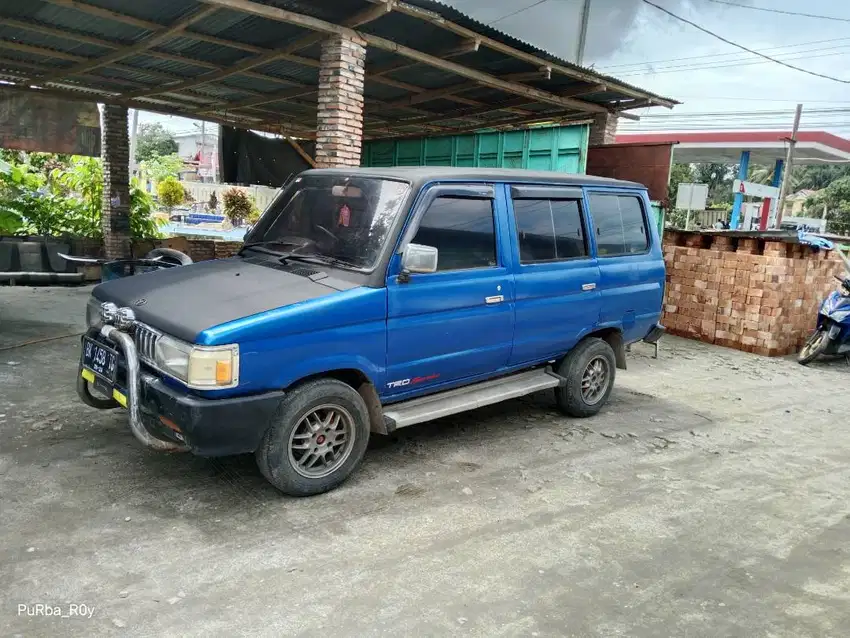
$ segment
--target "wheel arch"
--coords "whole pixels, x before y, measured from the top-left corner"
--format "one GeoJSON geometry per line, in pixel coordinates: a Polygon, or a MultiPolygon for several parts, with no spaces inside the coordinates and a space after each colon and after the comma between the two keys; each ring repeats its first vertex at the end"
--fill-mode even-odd
{"type": "Polygon", "coordinates": [[[375,385],[365,372],[356,368],[338,368],[312,374],[297,380],[290,385],[289,389],[294,388],[307,382],[318,379],[327,378],[335,379],[348,385],[358,392],[365,403],[370,417],[370,431],[381,434],[388,434],[388,429],[383,414],[381,403],[375,385]]]}
{"type": "Polygon", "coordinates": [[[611,347],[615,355],[616,367],[619,369],[627,369],[625,344],[622,331],[614,326],[593,331],[584,336],[582,340],[583,341],[589,338],[598,338],[607,342],[611,347]]]}

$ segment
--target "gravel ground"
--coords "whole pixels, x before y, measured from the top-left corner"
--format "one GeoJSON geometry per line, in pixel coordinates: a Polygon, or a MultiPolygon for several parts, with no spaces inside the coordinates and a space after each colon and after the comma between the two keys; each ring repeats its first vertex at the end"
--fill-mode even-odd
{"type": "Polygon", "coordinates": [[[0,635],[324,636],[419,635],[496,636],[850,636],[850,438],[846,408],[850,369],[841,359],[804,368],[789,359],[770,359],[674,338],[663,339],[660,360],[651,359],[649,346],[636,345],[607,407],[595,418],[575,421],[558,415],[549,394],[537,395],[373,438],[363,468],[344,487],[324,496],[298,500],[282,497],[263,481],[250,456],[213,460],[151,452],[136,444],[120,411],[100,412],[83,407],[72,390],[79,353],[78,339],[68,338],[9,349],[22,341],[79,332],[87,289],[1,288],[0,299],[0,635]],[[36,603],[68,615],[72,604],[91,617],[38,616],[36,603]]]}

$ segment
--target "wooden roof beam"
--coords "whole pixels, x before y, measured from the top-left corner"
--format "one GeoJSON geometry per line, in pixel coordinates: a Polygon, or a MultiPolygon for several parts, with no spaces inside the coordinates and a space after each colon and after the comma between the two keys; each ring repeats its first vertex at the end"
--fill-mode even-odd
{"type": "MultiPolygon", "coordinates": [[[[55,29],[39,23],[26,22],[17,20],[7,19],[3,24],[72,41],[85,43],[111,49],[118,49],[128,45],[122,42],[113,40],[106,40],[75,31],[55,29]]],[[[140,54],[160,59],[217,70],[224,67],[213,63],[157,50],[151,49],[140,54]]],[[[242,75],[263,81],[271,81],[290,86],[293,85],[292,81],[265,74],[248,71],[242,75]]],[[[262,92],[246,90],[250,94],[260,95],[262,92]]]]}
{"type": "MultiPolygon", "coordinates": [[[[203,74],[196,78],[180,82],[170,87],[162,87],[172,91],[178,91],[217,81],[278,60],[287,59],[299,62],[307,62],[320,67],[319,61],[293,56],[294,52],[321,41],[324,36],[317,34],[311,34],[300,38],[278,49],[269,49],[254,57],[243,60],[229,67],[203,74]]],[[[323,33],[345,32],[353,33],[348,26],[333,25],[322,20],[282,9],[267,7],[274,9],[291,18],[283,21],[323,33]],[[330,30],[317,28],[317,26],[328,25],[336,28],[330,30]],[[297,16],[297,20],[292,17],[297,16]]],[[[345,24],[360,25],[380,17],[392,9],[392,3],[384,2],[377,7],[371,7],[346,20],[345,24]]],[[[242,10],[232,4],[238,0],[200,0],[214,8],[225,8],[242,10]]],[[[156,94],[159,89],[152,89],[128,94],[127,97],[139,97],[156,94]]]]}
{"type": "MultiPolygon", "coordinates": [[[[508,93],[525,96],[539,102],[544,102],[567,108],[592,112],[608,112],[604,106],[560,96],[513,81],[501,79],[497,77],[456,63],[449,60],[443,60],[434,56],[374,35],[364,33],[360,34],[371,46],[396,53],[401,56],[420,61],[429,65],[455,74],[482,85],[501,90],[508,93]]],[[[242,2],[247,0],[229,0],[242,2]]]]}
{"type": "MultiPolygon", "coordinates": [[[[74,62],[82,62],[92,59],[86,57],[27,44],[0,40],[0,49],[7,49],[74,62]]],[[[169,82],[181,79],[181,76],[157,70],[131,66],[119,63],[110,65],[117,69],[145,75],[169,82]]],[[[38,85],[49,84],[55,84],[63,80],[47,80],[42,77],[27,77],[29,83],[38,85]]],[[[227,86],[231,90],[252,95],[261,95],[261,92],[244,88],[227,86]]],[[[139,91],[148,90],[152,86],[120,78],[114,78],[115,81],[126,82],[129,86],[132,82],[138,87],[145,87],[139,91]]],[[[90,77],[99,78],[104,81],[109,81],[113,79],[105,76],[98,76],[91,72],[86,72],[80,75],[86,75],[90,77]]],[[[216,101],[213,96],[205,96],[208,101],[216,101]]],[[[54,69],[46,69],[46,72],[52,73],[54,69]]],[[[169,92],[166,88],[162,93],[169,92]]],[[[187,94],[188,100],[191,94],[187,94]]]]}
{"type": "MultiPolygon", "coordinates": [[[[138,28],[153,31],[167,27],[159,23],[141,19],[97,6],[74,0],[41,0],[45,2],[57,6],[74,9],[83,13],[133,26],[138,28]]],[[[181,36],[218,45],[239,49],[254,53],[262,53],[268,50],[248,43],[229,40],[186,29],[181,36]]]]}
{"type": "MultiPolygon", "coordinates": [[[[597,112],[606,111],[605,107],[566,98],[560,98],[550,93],[514,82],[502,80],[496,77],[426,53],[401,45],[384,38],[370,34],[356,31],[344,25],[339,25],[306,15],[293,12],[278,7],[261,4],[248,0],[201,0],[206,3],[264,17],[286,23],[293,24],[325,34],[331,34],[362,38],[370,45],[434,67],[449,71],[466,78],[487,86],[530,97],[539,101],[548,102],[565,107],[597,112]]],[[[470,31],[468,35],[472,40],[478,37],[475,33],[470,31]]]]}
{"type": "MultiPolygon", "coordinates": [[[[598,83],[601,78],[597,75],[575,68],[568,67],[520,50],[450,21],[435,13],[409,4],[399,0],[394,7],[395,11],[430,23],[463,37],[471,38],[475,37],[480,38],[483,46],[521,60],[538,67],[543,66],[550,66],[554,72],[591,83],[598,83]]],[[[628,86],[618,81],[609,82],[611,89],[632,97],[640,98],[653,97],[659,105],[671,108],[679,102],[651,95],[647,92],[628,86]]],[[[372,2],[379,3],[385,0],[368,0],[372,2]]]]}
{"type": "MultiPolygon", "coordinates": [[[[416,66],[421,63],[415,61],[405,60],[401,61],[379,67],[371,71],[367,69],[367,79],[370,78],[374,79],[396,71],[407,69],[416,66]]],[[[454,57],[478,51],[480,47],[480,40],[468,40],[460,45],[446,49],[435,54],[439,57],[444,58],[454,57]]]]}
{"type": "Polygon", "coordinates": [[[98,68],[112,64],[126,58],[143,52],[180,34],[190,25],[207,17],[216,11],[216,7],[206,7],[178,21],[166,28],[155,31],[147,37],[133,45],[119,49],[110,54],[96,58],[90,59],[67,69],[63,69],[61,73],[49,75],[40,79],[41,82],[49,82],[70,77],[77,74],[94,70],[98,68]]]}

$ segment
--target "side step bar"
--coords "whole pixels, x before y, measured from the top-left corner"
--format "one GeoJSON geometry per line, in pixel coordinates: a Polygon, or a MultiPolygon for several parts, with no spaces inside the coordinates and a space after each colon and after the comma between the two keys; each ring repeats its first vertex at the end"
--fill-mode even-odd
{"type": "Polygon", "coordinates": [[[492,380],[386,406],[383,411],[385,420],[394,425],[394,429],[424,422],[526,395],[537,391],[560,386],[561,380],[546,369],[536,369],[492,380]]]}

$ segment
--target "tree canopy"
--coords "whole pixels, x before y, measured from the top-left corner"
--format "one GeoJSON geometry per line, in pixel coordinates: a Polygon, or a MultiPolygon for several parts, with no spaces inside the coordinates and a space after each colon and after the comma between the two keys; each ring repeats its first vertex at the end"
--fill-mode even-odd
{"type": "Polygon", "coordinates": [[[177,153],[178,149],[177,143],[170,132],[165,129],[161,123],[146,123],[139,125],[136,141],[136,161],[140,162],[149,160],[154,156],[166,156],[177,153]]]}

